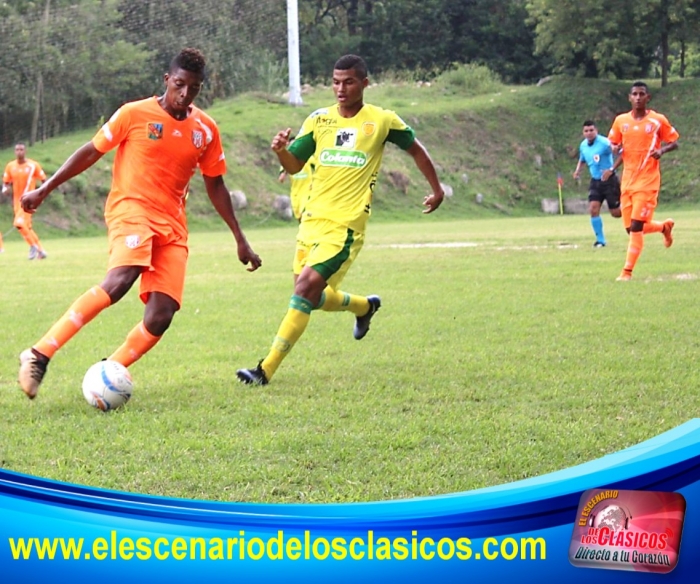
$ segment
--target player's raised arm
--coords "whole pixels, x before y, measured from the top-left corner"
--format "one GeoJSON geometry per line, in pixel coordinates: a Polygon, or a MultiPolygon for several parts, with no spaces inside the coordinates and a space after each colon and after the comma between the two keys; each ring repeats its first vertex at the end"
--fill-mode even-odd
{"type": "Polygon", "coordinates": [[[433,162],[428,152],[417,138],[412,145],[406,150],[413,158],[416,165],[431,186],[433,193],[424,198],[423,205],[427,208],[422,212],[430,213],[436,210],[441,204],[444,198],[444,191],[440,182],[433,162]]]}
{"type": "Polygon", "coordinates": [[[304,167],[304,162],[292,154],[286,147],[290,144],[291,128],[288,128],[277,133],[271,143],[271,148],[277,155],[281,165],[288,174],[291,175],[297,174],[304,167]]]}
{"type": "Polygon", "coordinates": [[[96,149],[94,144],[90,141],[75,151],[64,163],[59,169],[38,188],[23,195],[20,200],[23,209],[27,212],[34,212],[54,189],[94,165],[104,154],[96,149]]]}

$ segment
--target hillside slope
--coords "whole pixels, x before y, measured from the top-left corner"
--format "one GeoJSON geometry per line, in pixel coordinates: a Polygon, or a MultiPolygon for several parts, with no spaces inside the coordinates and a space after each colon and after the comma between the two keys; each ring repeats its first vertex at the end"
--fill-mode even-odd
{"type": "MultiPolygon", "coordinates": [[[[587,178],[577,185],[572,178],[583,119],[594,118],[602,132],[606,132],[615,114],[630,109],[626,97],[630,82],[556,78],[542,86],[504,87],[500,92],[468,98],[452,88],[411,84],[375,85],[366,91],[366,101],[397,111],[413,127],[437,163],[442,181],[452,187],[454,193],[439,214],[446,218],[486,216],[496,214],[527,215],[540,213],[541,198],[557,196],[556,172],[565,176],[564,196],[585,197],[587,178]]],[[[275,195],[287,193],[288,185],[277,183],[278,163],[269,148],[270,139],[279,128],[291,127],[295,132],[307,114],[319,107],[333,103],[332,89],[319,86],[304,96],[305,105],[294,109],[279,99],[261,95],[247,95],[214,105],[209,111],[219,123],[227,149],[229,188],[245,191],[250,206],[239,214],[245,226],[278,222],[270,207],[275,195]]],[[[654,86],[652,107],[667,115],[681,133],[681,149],[663,160],[662,202],[676,206],[700,200],[697,176],[691,165],[699,146],[694,97],[700,89],[700,80],[678,80],[663,89],[654,86]]],[[[102,229],[101,213],[110,178],[111,154],[82,176],[75,178],[50,198],[37,216],[38,227],[48,234],[87,234],[102,229]]],[[[376,193],[373,220],[398,220],[418,214],[427,186],[408,156],[389,145],[376,193]]],[[[94,129],[62,136],[31,147],[28,154],[42,163],[51,174],[70,153],[92,136],[94,129]]],[[[206,197],[199,177],[194,180],[189,205],[191,227],[206,229],[222,227],[206,197]]],[[[0,230],[6,231],[10,224],[10,206],[3,203],[0,207],[0,230]]],[[[12,149],[0,151],[3,163],[13,158],[12,149]]]]}

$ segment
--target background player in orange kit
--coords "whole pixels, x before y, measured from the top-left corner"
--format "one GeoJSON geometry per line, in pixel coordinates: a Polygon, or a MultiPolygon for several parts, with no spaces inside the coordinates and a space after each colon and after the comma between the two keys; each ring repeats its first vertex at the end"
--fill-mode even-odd
{"type": "Polygon", "coordinates": [[[38,189],[24,195],[20,201],[26,211],[33,212],[53,189],[93,165],[109,150],[118,147],[113,166],[113,179],[105,210],[109,242],[108,272],[102,283],[85,292],[35,345],[20,354],[19,383],[26,395],[35,398],[49,361],[60,348],[101,311],[120,300],[141,275],[140,296],[145,305],[143,320],[129,333],[125,341],[109,358],[128,367],[156,344],[167,329],[181,305],[188,251],[188,233],[185,209],[185,201],[189,182],[198,166],[201,171],[208,195],[216,210],[230,228],[237,242],[239,260],[253,271],[262,265],[260,258],[251,248],[239,227],[223,177],[226,165],[218,128],[212,118],[191,104],[202,88],[206,61],[199,50],[183,49],[172,61],[164,77],[166,89],[163,95],[126,104],[116,111],[90,142],[78,149],[49,180],[38,189]]]}
{"type": "MultiPolygon", "coordinates": [[[[26,147],[24,143],[19,143],[14,146],[16,160],[9,162],[6,166],[3,176],[2,194],[7,194],[11,185],[13,193],[14,225],[30,247],[28,259],[43,259],[47,256],[32,225],[32,215],[23,210],[20,201],[22,195],[35,189],[37,181],[46,181],[46,176],[39,163],[26,157],[26,147]]],[[[0,238],[0,248],[2,248],[2,242],[0,238]]]]}
{"type": "Polygon", "coordinates": [[[675,223],[670,219],[660,222],[652,220],[657,203],[661,180],[659,160],[663,154],[678,148],[679,134],[665,116],[647,108],[651,95],[646,84],[638,80],[632,85],[629,96],[632,110],[615,118],[608,137],[611,143],[617,150],[621,149],[621,159],[624,166],[621,188],[621,206],[623,222],[630,236],[626,260],[623,270],[617,280],[626,281],[631,279],[633,270],[643,248],[645,233],[663,233],[665,246],[669,247],[673,244],[672,231],[675,223]]]}

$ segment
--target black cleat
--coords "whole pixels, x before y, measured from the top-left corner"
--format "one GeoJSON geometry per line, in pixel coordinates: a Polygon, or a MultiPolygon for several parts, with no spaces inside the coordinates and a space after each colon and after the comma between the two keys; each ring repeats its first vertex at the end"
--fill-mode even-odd
{"type": "Polygon", "coordinates": [[[370,323],[373,316],[374,316],[381,306],[381,300],[379,296],[373,295],[367,297],[369,304],[369,310],[364,316],[356,317],[356,321],[353,332],[353,335],[356,340],[360,340],[365,337],[370,328],[370,323]]]}
{"type": "Polygon", "coordinates": [[[262,367],[262,361],[260,361],[255,369],[239,369],[236,373],[238,379],[243,383],[250,385],[267,385],[269,382],[265,373],[262,367]]]}

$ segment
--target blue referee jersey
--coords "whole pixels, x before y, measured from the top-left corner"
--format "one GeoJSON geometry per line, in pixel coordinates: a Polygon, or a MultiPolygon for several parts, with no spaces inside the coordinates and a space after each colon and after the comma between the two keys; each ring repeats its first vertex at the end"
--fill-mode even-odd
{"type": "Polygon", "coordinates": [[[579,148],[580,154],[580,161],[587,164],[592,178],[596,180],[601,180],[602,174],[605,170],[613,169],[613,154],[609,140],[599,134],[591,145],[585,138],[581,143],[579,148]]]}

